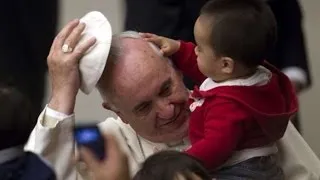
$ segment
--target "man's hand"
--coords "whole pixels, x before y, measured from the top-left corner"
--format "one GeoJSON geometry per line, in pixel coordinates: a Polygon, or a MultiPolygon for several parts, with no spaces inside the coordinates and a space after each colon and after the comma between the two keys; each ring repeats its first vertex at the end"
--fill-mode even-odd
{"type": "Polygon", "coordinates": [[[86,42],[82,44],[77,44],[81,38],[81,34],[85,28],[85,24],[79,22],[79,20],[73,20],[66,25],[55,38],[50,50],[47,60],[49,71],[50,78],[52,85],[52,96],[48,106],[53,109],[59,112],[64,113],[68,115],[73,113],[74,109],[76,96],[80,86],[79,65],[79,61],[87,50],[96,42],[95,38],[92,38],[86,42]],[[63,52],[63,46],[67,47],[68,52],[63,52]]]}
{"type": "Polygon", "coordinates": [[[154,35],[156,34],[146,33],[140,33],[140,34],[143,38],[145,40],[153,43],[159,47],[161,52],[164,56],[170,56],[177,52],[179,50],[180,46],[180,42],[175,40],[160,36],[154,35]]]}
{"type": "Polygon", "coordinates": [[[113,136],[104,135],[105,143],[105,156],[106,158],[102,161],[98,160],[94,154],[88,149],[84,147],[80,147],[80,155],[83,161],[86,165],[90,173],[90,177],[94,179],[95,180],[130,180],[128,161],[127,156],[121,150],[118,143],[113,136]]]}

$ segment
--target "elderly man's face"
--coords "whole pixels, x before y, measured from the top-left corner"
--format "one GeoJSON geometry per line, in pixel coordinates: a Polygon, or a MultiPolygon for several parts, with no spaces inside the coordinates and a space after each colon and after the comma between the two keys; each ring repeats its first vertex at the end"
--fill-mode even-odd
{"type": "Polygon", "coordinates": [[[180,140],[187,135],[189,110],[188,109],[188,92],[182,81],[181,74],[175,71],[168,61],[157,55],[147,42],[139,39],[131,39],[127,38],[122,40],[125,48],[125,56],[115,64],[113,74],[115,95],[112,101],[117,108],[116,112],[124,122],[130,124],[133,129],[141,136],[153,142],[167,142],[180,140]]]}

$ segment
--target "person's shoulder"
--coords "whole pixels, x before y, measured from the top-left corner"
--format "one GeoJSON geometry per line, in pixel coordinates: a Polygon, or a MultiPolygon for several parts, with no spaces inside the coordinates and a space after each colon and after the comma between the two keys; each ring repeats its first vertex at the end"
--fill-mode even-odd
{"type": "Polygon", "coordinates": [[[130,167],[131,174],[135,174],[135,173],[139,167],[139,163],[144,160],[143,159],[142,155],[140,153],[139,148],[139,144],[137,140],[137,136],[135,131],[131,128],[131,126],[125,123],[118,117],[109,117],[98,125],[100,130],[104,133],[113,135],[117,140],[122,150],[128,155],[130,167]]]}
{"type": "Polygon", "coordinates": [[[107,119],[102,122],[98,124],[99,128],[101,131],[112,135],[116,137],[116,138],[121,141],[124,140],[132,139],[130,138],[135,137],[135,132],[131,127],[131,126],[123,122],[120,117],[108,117],[107,119]]]}
{"type": "Polygon", "coordinates": [[[30,180],[35,178],[36,177],[40,180],[52,180],[56,179],[56,176],[53,168],[48,161],[43,158],[40,156],[32,152],[25,152],[25,156],[20,157],[24,159],[25,168],[22,170],[21,168],[20,172],[24,171],[23,172],[21,175],[22,175],[22,179],[30,180]]]}
{"type": "Polygon", "coordinates": [[[121,125],[121,123],[117,122],[122,120],[118,117],[109,117],[107,118],[103,121],[98,124],[100,128],[107,128],[116,127],[120,127],[121,125]]]}
{"type": "Polygon", "coordinates": [[[98,125],[101,130],[108,131],[114,131],[114,130],[118,131],[120,129],[128,129],[129,127],[129,125],[123,122],[120,117],[112,117],[113,116],[106,118],[106,119],[98,124],[98,125]]]}

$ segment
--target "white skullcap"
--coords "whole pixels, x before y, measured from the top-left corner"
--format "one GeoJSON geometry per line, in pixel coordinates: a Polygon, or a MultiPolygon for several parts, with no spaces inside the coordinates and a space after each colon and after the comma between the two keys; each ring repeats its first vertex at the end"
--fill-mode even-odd
{"type": "Polygon", "coordinates": [[[88,51],[83,57],[80,61],[80,76],[81,84],[80,88],[82,92],[86,94],[90,94],[95,87],[103,72],[108,56],[110,49],[112,37],[112,29],[108,20],[102,13],[95,11],[90,12],[80,19],[80,22],[86,23],[86,27],[82,35],[82,37],[79,43],[82,43],[92,37],[96,37],[96,42],[94,46],[90,49],[88,51]]]}

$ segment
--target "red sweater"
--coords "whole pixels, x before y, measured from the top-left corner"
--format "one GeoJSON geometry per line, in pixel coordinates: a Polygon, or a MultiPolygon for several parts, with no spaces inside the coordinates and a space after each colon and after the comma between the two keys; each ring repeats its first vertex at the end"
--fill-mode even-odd
{"type": "MultiPolygon", "coordinates": [[[[214,88],[208,91],[200,91],[196,87],[192,95],[195,98],[205,99],[204,103],[200,106],[196,107],[190,116],[189,136],[192,146],[187,153],[202,161],[207,168],[212,169],[217,168],[230,158],[234,151],[250,148],[255,148],[271,144],[278,140],[284,135],[289,119],[297,110],[297,101],[294,90],[289,79],[281,72],[269,64],[265,63],[262,65],[272,72],[272,77],[266,85],[258,86],[222,86],[214,88]]],[[[200,84],[207,78],[198,70],[193,44],[181,42],[181,46],[179,51],[173,55],[173,61],[178,68],[185,74],[200,84]]]]}

